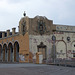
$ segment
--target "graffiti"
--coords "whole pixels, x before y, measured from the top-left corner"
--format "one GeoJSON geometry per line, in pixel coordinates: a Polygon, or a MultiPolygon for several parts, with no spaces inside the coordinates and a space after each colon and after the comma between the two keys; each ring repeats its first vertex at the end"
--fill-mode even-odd
{"type": "Polygon", "coordinates": [[[36,60],[35,54],[34,54],[31,52],[29,52],[29,62],[31,63],[35,63],[35,58],[36,60]]]}
{"type": "Polygon", "coordinates": [[[25,61],[25,59],[24,55],[20,54],[22,55],[19,55],[20,62],[21,61],[25,61]]]}

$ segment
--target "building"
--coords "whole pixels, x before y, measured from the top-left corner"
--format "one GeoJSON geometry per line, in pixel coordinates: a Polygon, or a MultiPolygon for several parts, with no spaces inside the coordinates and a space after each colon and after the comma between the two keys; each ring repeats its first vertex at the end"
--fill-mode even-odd
{"type": "Polygon", "coordinates": [[[5,62],[31,62],[33,63],[36,59],[36,54],[37,52],[41,52],[43,56],[42,61],[45,62],[51,59],[74,59],[75,57],[75,26],[60,25],[54,24],[53,25],[53,20],[50,20],[43,16],[37,16],[33,18],[29,18],[24,12],[24,16],[19,22],[19,27],[18,25],[19,30],[20,31],[16,32],[15,31],[16,28],[12,28],[12,32],[10,32],[10,30],[5,31],[1,31],[0,34],[0,61],[5,62]]]}

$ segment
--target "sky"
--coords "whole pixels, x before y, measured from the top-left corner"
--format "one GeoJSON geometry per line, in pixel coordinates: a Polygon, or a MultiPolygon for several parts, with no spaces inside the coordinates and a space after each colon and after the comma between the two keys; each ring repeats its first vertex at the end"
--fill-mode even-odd
{"type": "Polygon", "coordinates": [[[23,12],[25,11],[27,16],[31,18],[32,18],[38,15],[40,16],[44,16],[51,20],[53,20],[53,23],[56,24],[66,25],[70,25],[74,26],[75,24],[75,0],[0,0],[0,31],[5,31],[9,29],[12,30],[13,27],[16,27],[17,28],[16,31],[18,30],[18,27],[20,19],[23,17],[23,12]]]}

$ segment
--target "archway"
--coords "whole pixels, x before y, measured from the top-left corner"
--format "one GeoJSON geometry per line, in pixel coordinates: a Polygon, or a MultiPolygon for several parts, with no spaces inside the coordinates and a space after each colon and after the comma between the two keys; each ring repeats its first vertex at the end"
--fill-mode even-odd
{"type": "Polygon", "coordinates": [[[19,62],[19,43],[16,41],[14,44],[14,60],[15,62],[19,62]]]}
{"type": "Polygon", "coordinates": [[[47,58],[47,53],[46,49],[47,51],[46,47],[47,49],[46,45],[43,44],[43,42],[41,42],[40,45],[37,46],[38,50],[38,52],[42,52],[43,56],[43,60],[46,60],[47,58]]]}
{"type": "Polygon", "coordinates": [[[8,46],[8,61],[14,62],[13,61],[13,48],[12,43],[9,43],[8,46]]]}
{"type": "Polygon", "coordinates": [[[0,60],[1,62],[3,58],[1,57],[3,56],[2,53],[2,45],[0,43],[0,60]]]}
{"type": "Polygon", "coordinates": [[[62,59],[66,58],[66,45],[63,41],[59,41],[57,44],[56,48],[57,54],[57,58],[62,58],[62,59]]]}
{"type": "Polygon", "coordinates": [[[3,46],[3,61],[7,61],[7,45],[5,43],[3,46]]]}

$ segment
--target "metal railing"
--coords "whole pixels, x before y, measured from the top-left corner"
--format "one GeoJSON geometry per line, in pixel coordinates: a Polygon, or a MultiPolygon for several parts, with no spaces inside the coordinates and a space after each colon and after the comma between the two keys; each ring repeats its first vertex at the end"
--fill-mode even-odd
{"type": "Polygon", "coordinates": [[[62,59],[55,59],[55,64],[53,60],[54,59],[50,59],[49,61],[48,59],[46,63],[48,64],[61,66],[66,66],[71,67],[75,67],[75,58],[74,60],[70,59],[72,60],[62,59]]]}

